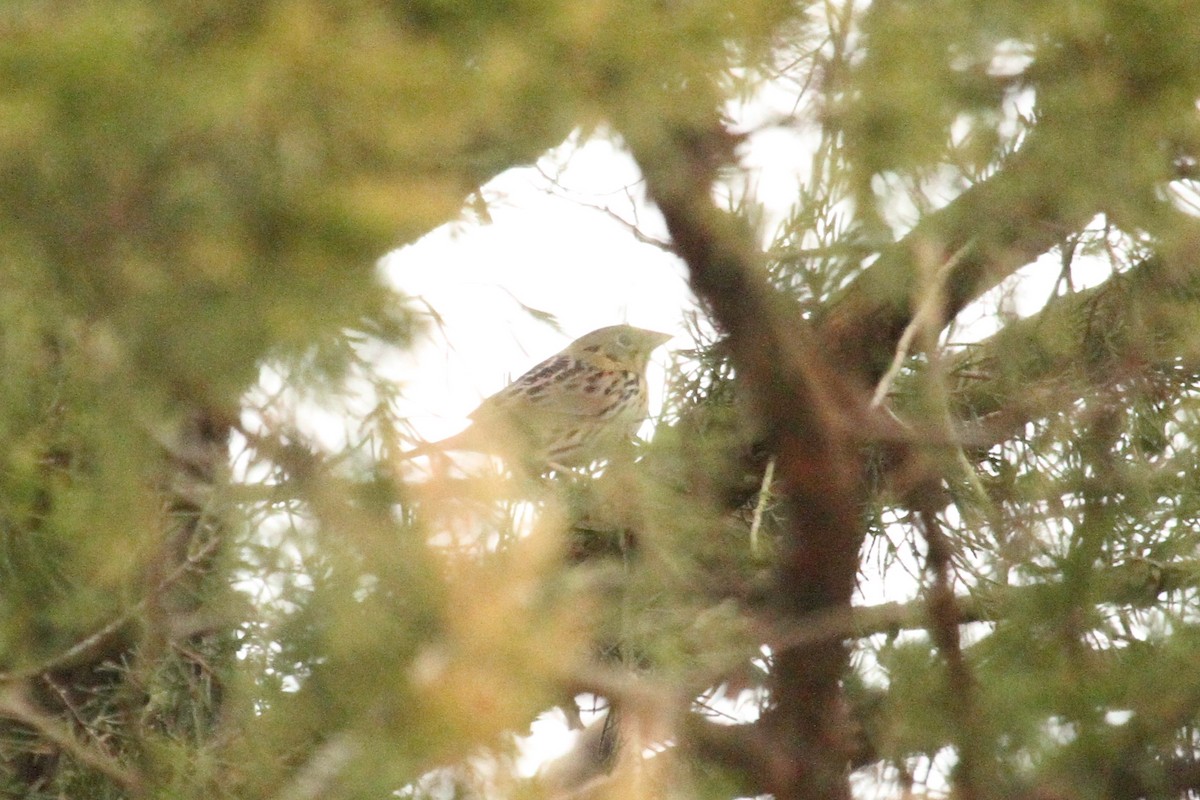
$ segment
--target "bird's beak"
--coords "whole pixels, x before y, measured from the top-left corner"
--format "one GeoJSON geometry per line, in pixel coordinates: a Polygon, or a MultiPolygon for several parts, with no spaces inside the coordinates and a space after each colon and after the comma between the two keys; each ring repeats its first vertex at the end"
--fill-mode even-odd
{"type": "Polygon", "coordinates": [[[650,349],[653,350],[674,338],[673,334],[644,330],[643,332],[647,341],[650,345],[650,349]]]}

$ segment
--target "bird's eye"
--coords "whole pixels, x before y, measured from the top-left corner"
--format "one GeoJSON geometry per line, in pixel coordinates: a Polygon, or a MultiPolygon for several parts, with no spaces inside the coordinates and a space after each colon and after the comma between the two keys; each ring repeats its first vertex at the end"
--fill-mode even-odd
{"type": "Polygon", "coordinates": [[[617,340],[618,345],[624,348],[632,347],[633,343],[632,336],[627,333],[622,333],[618,335],[617,340]]]}

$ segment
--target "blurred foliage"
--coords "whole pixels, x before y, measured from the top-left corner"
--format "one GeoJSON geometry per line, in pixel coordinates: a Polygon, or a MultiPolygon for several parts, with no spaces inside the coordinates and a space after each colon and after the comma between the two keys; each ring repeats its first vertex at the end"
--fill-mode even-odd
{"type": "MultiPolygon", "coordinates": [[[[954,684],[928,632],[926,548],[890,450],[876,448],[861,581],[864,598],[902,599],[917,618],[856,637],[846,693],[868,740],[856,788],[875,797],[919,793],[962,778],[955,754],[986,751],[996,783],[979,796],[1129,797],[1182,795],[1173,767],[1197,760],[1198,384],[1194,196],[1200,145],[1200,12],[1183,0],[752,2],[270,0],[264,3],[10,0],[0,10],[0,794],[17,797],[546,797],[574,788],[526,779],[518,739],[548,709],[613,704],[622,748],[595,746],[610,795],[727,797],[762,792],[762,784],[697,747],[685,718],[750,723],[770,705],[771,644],[807,633],[778,629],[767,600],[785,521],[723,342],[698,313],[688,321],[697,347],[677,355],[654,437],[629,460],[598,471],[523,477],[482,462],[418,470],[401,458],[413,434],[376,362],[420,333],[422,314],[378,277],[377,259],[459,214],[484,181],[557,145],[573,132],[676,144],[717,111],[735,117],[774,92],[788,96],[790,109],[768,124],[799,132],[812,154],[791,210],[766,237],[764,279],[819,326],[879,267],[914,266],[869,288],[908,308],[936,291],[941,252],[975,240],[1009,279],[971,308],[986,322],[921,332],[887,395],[936,480],[937,519],[954,544],[952,584],[982,611],[961,633],[973,684],[954,684]],[[1010,298],[1059,267],[1050,301],[1019,320],[1010,298]],[[344,423],[344,443],[321,447],[301,432],[314,409],[344,423]],[[1028,230],[1055,243],[1056,265],[1028,253],[1028,230]],[[955,201],[1000,183],[985,207],[955,201]],[[980,719],[962,725],[964,691],[980,719]]],[[[732,174],[725,202],[759,231],[769,216],[732,174]]]]}

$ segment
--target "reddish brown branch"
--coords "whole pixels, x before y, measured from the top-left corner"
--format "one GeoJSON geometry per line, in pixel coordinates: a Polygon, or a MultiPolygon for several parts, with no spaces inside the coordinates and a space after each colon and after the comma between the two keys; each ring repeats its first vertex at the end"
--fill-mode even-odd
{"type": "Polygon", "coordinates": [[[990,753],[978,701],[979,687],[963,653],[959,633],[959,614],[952,584],[952,564],[953,548],[932,509],[926,508],[918,513],[928,550],[927,564],[933,579],[928,601],[929,631],[945,665],[945,693],[942,699],[943,709],[955,732],[959,761],[954,777],[956,793],[965,800],[978,800],[994,796],[995,784],[992,776],[987,774],[990,753]]]}
{"type": "MultiPolygon", "coordinates": [[[[673,136],[643,142],[631,136],[629,142],[645,175],[649,193],[663,214],[675,248],[688,265],[692,286],[726,336],[737,375],[771,452],[776,454],[779,485],[789,522],[773,593],[774,606],[781,619],[803,620],[806,615],[850,607],[863,531],[860,516],[862,496],[861,459],[851,434],[865,419],[865,391],[849,384],[824,358],[813,333],[790,305],[769,288],[752,233],[739,219],[716,208],[711,199],[718,166],[732,162],[733,138],[714,121],[710,127],[675,131],[673,136]]],[[[848,797],[845,773],[852,746],[843,721],[838,685],[847,660],[841,639],[824,639],[776,653],[772,679],[773,707],[765,719],[773,757],[760,767],[769,771],[766,784],[778,799],[848,797]]]]}

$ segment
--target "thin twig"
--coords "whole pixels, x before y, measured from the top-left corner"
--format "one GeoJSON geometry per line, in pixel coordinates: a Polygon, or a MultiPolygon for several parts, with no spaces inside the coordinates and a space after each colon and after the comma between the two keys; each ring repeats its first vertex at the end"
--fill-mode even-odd
{"type": "Polygon", "coordinates": [[[759,543],[758,536],[765,510],[771,495],[771,485],[773,481],[776,464],[776,456],[771,456],[766,465],[752,522],[749,533],[750,550],[752,555],[759,555],[759,543]]]}
{"type": "Polygon", "coordinates": [[[940,323],[943,290],[947,279],[976,241],[973,237],[957,251],[937,270],[919,305],[898,341],[891,364],[878,383],[869,405],[870,409],[878,407],[891,389],[910,351],[913,342],[917,335],[931,325],[940,323]]]}

